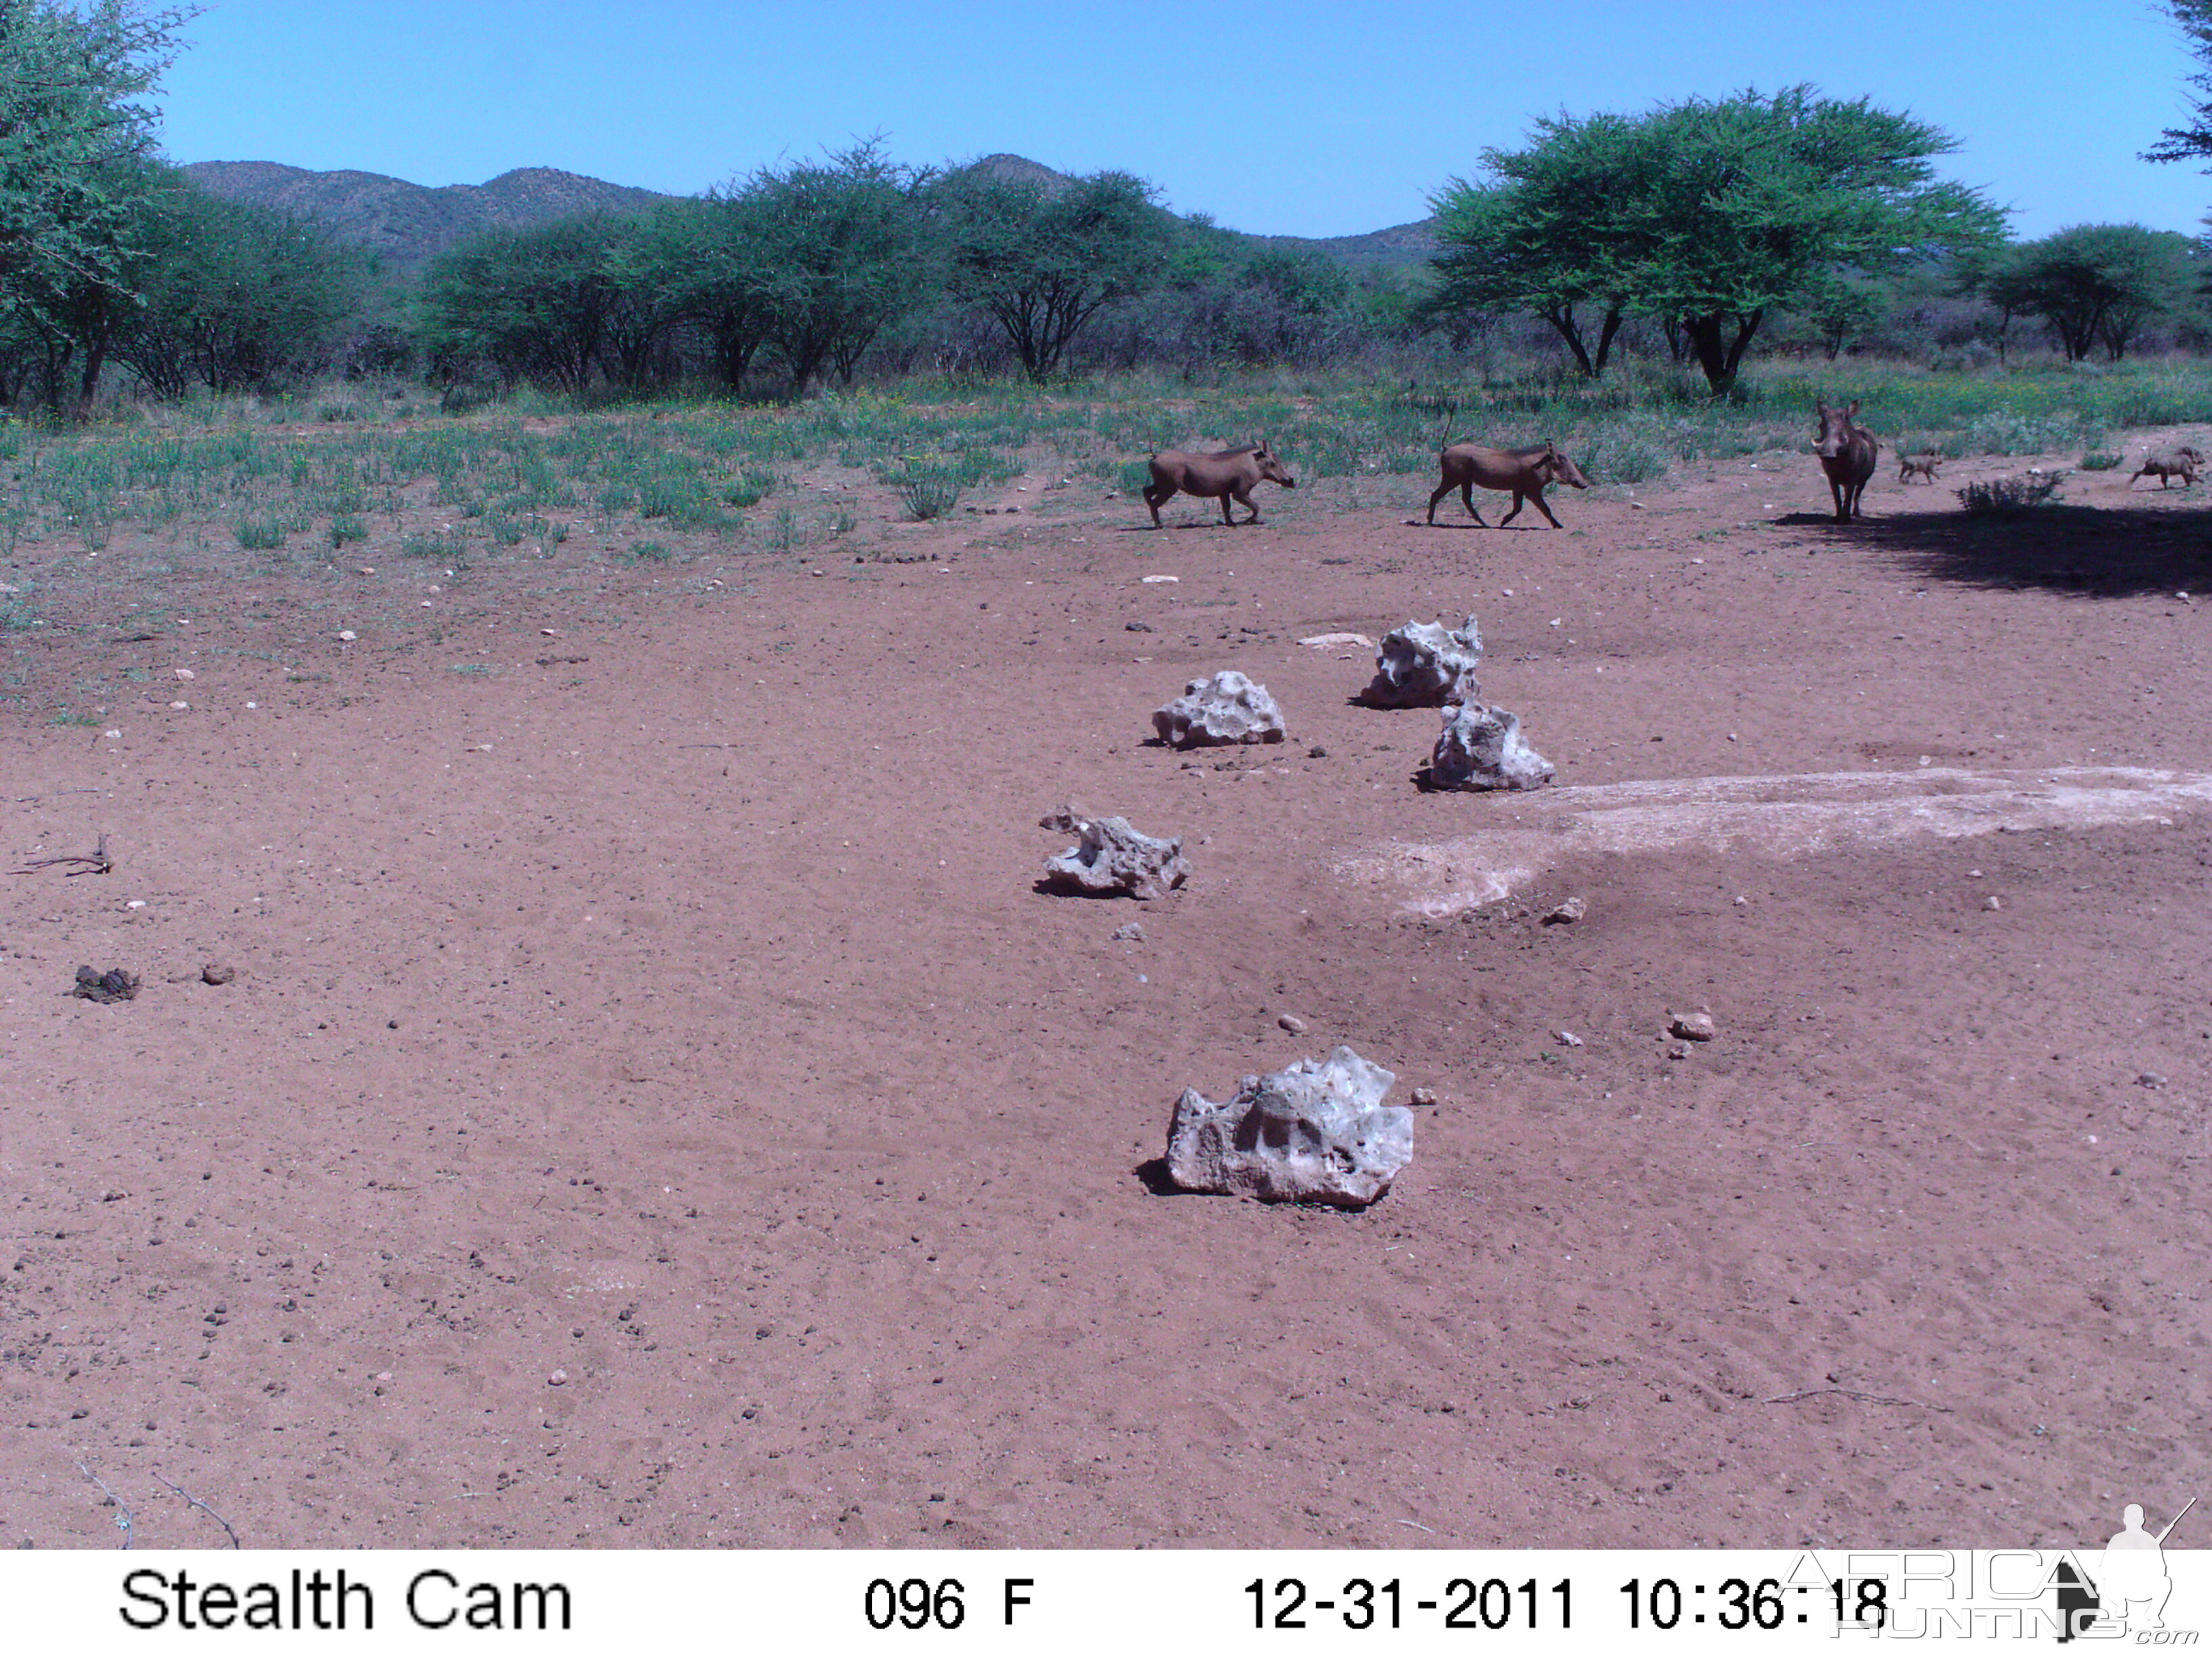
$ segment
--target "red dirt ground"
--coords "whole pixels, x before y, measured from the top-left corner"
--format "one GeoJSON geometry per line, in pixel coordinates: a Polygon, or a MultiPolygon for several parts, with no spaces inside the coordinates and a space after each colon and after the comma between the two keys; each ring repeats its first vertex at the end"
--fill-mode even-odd
{"type": "MultiPolygon", "coordinates": [[[[109,842],[113,874],[0,876],[0,1543],[110,1546],[115,1525],[79,1460],[133,1505],[141,1548],[225,1541],[155,1471],[230,1520],[250,1546],[1719,1546],[2080,1543],[2131,1499],[2166,1512],[2212,1480],[2205,1317],[2212,931],[2202,818],[1841,848],[1797,858],[1683,851],[1583,859],[1487,909],[1427,919],[1337,872],[1348,854],[1462,836],[1545,802],[1416,791],[1437,715],[1352,706],[1371,666],[1300,637],[1479,614],[1486,697],[1517,711],[1566,786],[1720,775],[2122,765],[2212,773],[2212,604],[2203,507],[2106,474],[2068,485],[2098,512],[1969,522],[1949,491],[1876,483],[1864,526],[1833,528],[1813,461],[1771,456],[1688,469],[1640,501],[1566,495],[1565,531],[1424,528],[1422,478],[1381,507],[1224,529],[1182,501],[1159,535],[1123,500],[1051,523],[969,520],[896,532],[938,562],[731,568],[710,599],[637,566],[550,591],[492,573],[438,592],[445,643],[334,639],[353,590],[180,572],[160,637],[118,643],[121,604],[0,641],[32,707],[117,660],[149,669],[146,700],[90,730],[14,714],[0,736],[0,817],[9,867],[109,842]],[[1361,1214],[1156,1193],[1171,1101],[1344,1042],[1436,1094],[1396,1188],[1361,1214]],[[1193,883],[1151,905],[1042,895],[1042,813],[1068,799],[1188,841],[1193,883]],[[1289,716],[1290,744],[1185,757],[1147,744],[1149,714],[1193,676],[1234,665],[1268,684],[1289,716]],[[136,1001],[102,1006],[66,994],[80,963],[143,975],[136,1001]],[[1668,1013],[1698,1006],[1720,1034],[1677,1056],[1668,1013]],[[1537,920],[1570,892],[1589,905],[1579,926],[1537,920]]],[[[84,556],[58,546],[18,553],[27,575],[84,556]]]]}

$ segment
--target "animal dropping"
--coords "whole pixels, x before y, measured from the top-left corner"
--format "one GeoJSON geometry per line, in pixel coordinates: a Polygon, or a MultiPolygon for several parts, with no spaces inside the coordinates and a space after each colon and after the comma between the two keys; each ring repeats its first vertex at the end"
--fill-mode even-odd
{"type": "Polygon", "coordinates": [[[1484,648],[1475,617],[1469,615],[1462,629],[1449,630],[1441,623],[1409,623],[1386,634],[1377,651],[1376,675],[1362,696],[1370,706],[1400,708],[1462,704],[1478,699],[1479,689],[1476,675],[1484,648]]]}
{"type": "Polygon", "coordinates": [[[1180,838],[1163,839],[1143,835],[1121,817],[1090,817],[1071,805],[1062,807],[1040,819],[1040,827],[1079,836],[1079,844],[1045,862],[1045,881],[1058,890],[1099,896],[1127,895],[1140,900],[1159,899],[1185,882],[1191,872],[1180,838]]]}
{"type": "Polygon", "coordinates": [[[72,996],[100,1003],[110,1003],[134,1000],[139,991],[141,981],[138,975],[120,969],[112,969],[102,974],[88,966],[80,966],[76,971],[72,996]]]}
{"type": "Polygon", "coordinates": [[[1413,1155],[1413,1115],[1407,1108],[1382,1105],[1395,1074],[1366,1060],[1347,1046],[1340,1046],[1324,1060],[1300,1060],[1273,1074],[1244,1077],[1236,1096],[1218,1104],[1187,1088],[1175,1104],[1166,1159],[1170,1177],[1184,1191],[1254,1196],[1268,1202],[1303,1202],[1361,1208],[1382,1197],[1413,1155]]]}
{"type": "Polygon", "coordinates": [[[1171,451],[1157,453],[1149,459],[1152,483],[1142,492],[1156,528],[1162,527],[1159,507],[1178,493],[1218,500],[1224,525],[1237,523],[1231,514],[1231,500],[1250,509],[1244,524],[1259,523],[1260,512],[1250,493],[1253,487],[1262,480],[1295,489],[1295,480],[1271,453],[1264,439],[1255,447],[1200,454],[1171,451]]]}
{"type": "Polygon", "coordinates": [[[1470,702],[1445,711],[1443,725],[1431,756],[1431,781],[1437,787],[1474,791],[1534,789],[1550,781],[1556,772],[1553,765],[1528,745],[1522,736],[1519,718],[1510,712],[1470,702]]]}
{"type": "Polygon", "coordinates": [[[1175,748],[1284,741],[1287,734],[1281,712],[1267,689],[1239,672],[1228,669],[1208,678],[1189,681],[1182,696],[1156,711],[1152,718],[1159,739],[1175,748]]]}
{"type": "Polygon", "coordinates": [[[1436,507],[1455,489],[1460,492],[1467,511],[1480,526],[1488,527],[1471,499],[1474,486],[1512,494],[1512,507],[1499,522],[1504,528],[1522,511],[1525,499],[1532,501],[1554,529],[1562,527],[1544,500],[1543,489],[1556,482],[1580,489],[1589,488],[1589,479],[1548,440],[1542,446],[1502,450],[1471,443],[1449,446],[1440,453],[1442,480],[1430,499],[1426,522],[1433,526],[1436,507]]]}

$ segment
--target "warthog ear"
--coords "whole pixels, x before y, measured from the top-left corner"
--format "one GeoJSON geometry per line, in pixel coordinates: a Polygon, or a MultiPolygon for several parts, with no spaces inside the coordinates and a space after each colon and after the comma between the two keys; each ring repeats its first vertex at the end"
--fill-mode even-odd
{"type": "Polygon", "coordinates": [[[1848,417],[1856,416],[1861,408],[1861,400],[1855,398],[1843,413],[1848,417]]]}

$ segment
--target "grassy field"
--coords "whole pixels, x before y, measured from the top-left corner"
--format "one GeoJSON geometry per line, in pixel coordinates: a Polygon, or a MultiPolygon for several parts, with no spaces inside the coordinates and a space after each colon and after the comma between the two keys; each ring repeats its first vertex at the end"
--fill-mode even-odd
{"type": "MultiPolygon", "coordinates": [[[[1862,417],[1893,448],[1964,455],[2078,452],[2091,467],[2112,464],[2129,429],[2212,419],[2212,365],[2181,362],[1957,374],[1856,362],[1762,368],[1726,401],[1704,395],[1701,380],[1662,368],[1631,363],[1595,385],[1553,372],[1528,372],[1483,383],[1386,386],[1347,378],[1265,373],[1200,386],[1164,377],[1129,377],[1039,391],[1024,384],[924,383],[771,407],[696,402],[572,410],[527,390],[490,407],[448,415],[420,388],[349,387],[289,398],[152,406],[106,427],[0,427],[0,566],[23,569],[18,550],[106,551],[119,532],[133,532],[136,556],[101,568],[100,580],[160,577],[179,559],[303,575],[355,554],[434,562],[443,571],[501,559],[554,558],[573,535],[598,556],[627,562],[792,556],[885,556],[869,532],[886,517],[930,518],[955,511],[981,487],[1042,474],[1044,490],[1135,491],[1145,481],[1144,456],[1163,447],[1267,437],[1306,484],[1293,511],[1372,507],[1396,478],[1428,475],[1443,440],[1558,441],[1598,485],[1634,487],[1688,461],[1806,447],[1814,398],[1863,400],[1862,417]]],[[[37,625],[52,568],[13,578],[0,598],[0,629],[37,625]]]]}

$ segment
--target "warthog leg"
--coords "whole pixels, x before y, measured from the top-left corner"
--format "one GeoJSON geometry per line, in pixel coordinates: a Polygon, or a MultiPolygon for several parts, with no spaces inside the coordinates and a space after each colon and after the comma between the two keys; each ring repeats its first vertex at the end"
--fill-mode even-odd
{"type": "MultiPolygon", "coordinates": [[[[1472,499],[1472,482],[1463,482],[1458,488],[1468,513],[1480,527],[1488,527],[1472,499]]],[[[1428,504],[1427,523],[1433,526],[1436,507],[1455,488],[1448,478],[1431,495],[1428,504]]]]}
{"type": "Polygon", "coordinates": [[[1514,493],[1512,510],[1501,520],[1501,527],[1509,525],[1522,508],[1524,494],[1528,501],[1532,501],[1554,529],[1563,527],[1549,508],[1544,499],[1542,485],[1526,491],[1516,489],[1514,493]]]}

